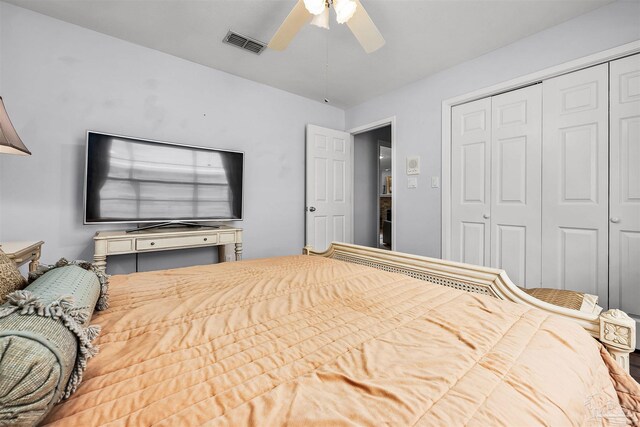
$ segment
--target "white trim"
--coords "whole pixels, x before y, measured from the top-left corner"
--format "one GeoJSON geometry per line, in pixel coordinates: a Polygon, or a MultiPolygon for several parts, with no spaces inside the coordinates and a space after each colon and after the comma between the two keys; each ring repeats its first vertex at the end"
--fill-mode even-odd
{"type": "Polygon", "coordinates": [[[350,140],[351,160],[352,164],[350,169],[351,171],[351,175],[350,177],[352,189],[352,196],[350,201],[351,207],[351,225],[350,227],[352,231],[350,243],[355,243],[355,229],[354,231],[355,223],[354,219],[355,215],[355,167],[355,141],[354,134],[349,131],[347,131],[350,135],[350,140]]]}
{"type": "MultiPolygon", "coordinates": [[[[381,174],[380,162],[378,158],[377,167],[377,174],[378,180],[376,184],[376,188],[378,192],[376,200],[377,210],[376,215],[377,219],[378,235],[376,242],[376,247],[381,248],[380,238],[379,234],[380,230],[380,224],[382,220],[380,213],[380,202],[381,190],[380,186],[381,182],[380,180],[381,174]]],[[[386,141],[378,139],[376,143],[377,145],[377,155],[379,158],[381,151],[382,147],[388,148],[392,148],[393,144],[392,141],[386,141]],[[391,147],[389,147],[385,144],[391,144],[391,147]]],[[[393,166],[392,169],[392,186],[393,184],[393,166]]],[[[390,195],[393,196],[392,187],[390,195]]],[[[390,199],[393,205],[393,197],[390,199]]],[[[393,231],[392,233],[392,240],[393,238],[393,231]]],[[[392,163],[393,161],[393,155],[392,157],[392,163]]],[[[393,226],[393,220],[392,222],[392,228],[393,226]]],[[[393,212],[392,215],[393,218],[393,212]]]]}
{"type": "Polygon", "coordinates": [[[484,88],[462,95],[447,99],[442,102],[442,142],[441,146],[442,152],[441,219],[441,259],[450,259],[451,217],[451,166],[450,160],[451,132],[451,110],[453,106],[499,94],[526,86],[564,74],[604,63],[640,52],[640,41],[636,41],[568,62],[484,88]]]}
{"type": "Polygon", "coordinates": [[[441,253],[440,255],[443,260],[448,260],[451,256],[450,250],[451,230],[451,152],[450,148],[451,142],[451,105],[447,104],[448,101],[443,101],[442,110],[442,121],[441,132],[442,136],[441,155],[442,162],[441,169],[441,253]]]}
{"type": "Polygon", "coordinates": [[[377,177],[376,188],[376,242],[376,248],[380,248],[380,220],[381,222],[380,213],[380,181],[380,171],[381,171],[379,158],[381,150],[381,143],[382,141],[378,139],[376,143],[377,147],[377,151],[376,156],[378,159],[376,163],[376,168],[377,172],[376,177],[377,177]]]}
{"type": "MultiPolygon", "coordinates": [[[[391,250],[397,250],[396,242],[397,206],[397,169],[396,165],[397,161],[396,149],[397,145],[396,134],[396,116],[391,117],[379,120],[345,131],[351,134],[351,145],[352,151],[354,146],[354,136],[368,131],[373,130],[389,125],[391,126],[391,137],[392,159],[391,173],[392,179],[391,199],[392,221],[392,233],[391,250]]],[[[351,221],[352,219],[351,229],[354,230],[354,206],[352,197],[351,205],[352,209],[351,221]]],[[[354,168],[352,164],[351,173],[352,187],[355,188],[355,181],[354,168]]],[[[353,150],[352,152],[352,162],[354,161],[353,150]]]]}
{"type": "MultiPolygon", "coordinates": [[[[355,136],[351,131],[347,131],[350,135],[351,163],[352,161],[351,174],[350,178],[352,189],[353,189],[352,193],[354,193],[355,187],[355,136]]],[[[352,233],[350,242],[355,244],[355,229],[354,231],[355,223],[354,219],[355,215],[355,194],[353,194],[350,202],[351,206],[351,227],[352,233]]]]}

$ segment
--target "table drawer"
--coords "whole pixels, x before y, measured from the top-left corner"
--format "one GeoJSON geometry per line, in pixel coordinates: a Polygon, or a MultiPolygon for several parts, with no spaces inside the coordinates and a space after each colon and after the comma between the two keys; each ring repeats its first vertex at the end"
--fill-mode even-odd
{"type": "Polygon", "coordinates": [[[107,241],[107,254],[130,253],[133,249],[133,239],[124,239],[122,240],[117,240],[107,241]]]}
{"type": "Polygon", "coordinates": [[[221,232],[219,235],[219,242],[222,244],[234,243],[236,239],[236,237],[235,232],[221,232]]]}
{"type": "Polygon", "coordinates": [[[202,234],[195,236],[182,236],[170,237],[148,238],[141,238],[136,240],[136,248],[138,251],[174,248],[176,249],[184,247],[209,246],[218,244],[218,238],[217,234],[202,234]]]}

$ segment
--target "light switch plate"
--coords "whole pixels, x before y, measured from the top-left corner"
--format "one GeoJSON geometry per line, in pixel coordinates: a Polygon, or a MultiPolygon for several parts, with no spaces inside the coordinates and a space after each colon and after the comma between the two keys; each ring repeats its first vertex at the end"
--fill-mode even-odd
{"type": "Polygon", "coordinates": [[[432,176],[431,179],[431,187],[434,188],[439,188],[439,176],[432,176]]]}
{"type": "Polygon", "coordinates": [[[415,177],[411,177],[409,178],[408,179],[408,188],[411,189],[417,188],[418,184],[417,183],[417,178],[415,177]]]}
{"type": "Polygon", "coordinates": [[[420,174],[420,157],[418,156],[409,156],[406,158],[407,170],[407,175],[415,175],[420,174]]]}

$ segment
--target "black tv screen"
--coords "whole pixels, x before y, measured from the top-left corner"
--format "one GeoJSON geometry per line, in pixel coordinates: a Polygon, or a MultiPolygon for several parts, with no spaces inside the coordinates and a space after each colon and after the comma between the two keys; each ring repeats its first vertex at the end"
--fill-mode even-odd
{"type": "Polygon", "coordinates": [[[242,219],[243,197],[243,174],[244,154],[240,152],[146,140],[94,132],[87,132],[85,190],[85,223],[132,223],[182,221],[218,221],[242,219]]]}

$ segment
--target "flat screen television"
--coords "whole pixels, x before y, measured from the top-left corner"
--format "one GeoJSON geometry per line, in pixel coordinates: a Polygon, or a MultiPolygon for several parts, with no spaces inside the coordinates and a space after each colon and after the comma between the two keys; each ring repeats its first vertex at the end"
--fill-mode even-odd
{"type": "Polygon", "coordinates": [[[240,152],[148,140],[88,131],[87,135],[84,204],[84,224],[113,223],[163,223],[242,220],[243,215],[243,181],[244,153],[240,152]]]}

